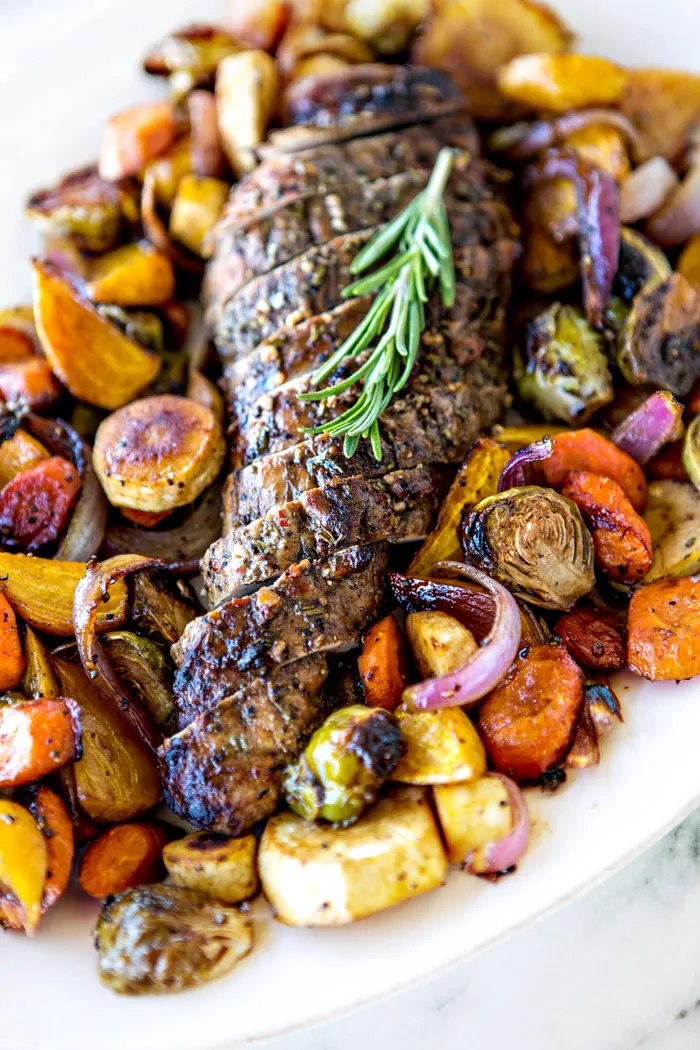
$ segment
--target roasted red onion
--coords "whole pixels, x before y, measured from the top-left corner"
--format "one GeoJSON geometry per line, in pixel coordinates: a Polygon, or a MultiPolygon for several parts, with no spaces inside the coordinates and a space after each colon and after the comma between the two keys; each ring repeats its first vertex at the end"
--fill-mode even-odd
{"type": "Polygon", "coordinates": [[[664,249],[679,246],[692,236],[700,231],[700,163],[689,170],[682,182],[670,196],[664,206],[647,221],[645,231],[650,238],[664,249]]]}
{"type": "Polygon", "coordinates": [[[489,139],[489,149],[494,152],[504,152],[510,160],[521,161],[530,159],[542,150],[561,144],[569,135],[592,125],[602,124],[613,127],[626,137],[631,144],[636,144],[638,140],[637,132],[629,120],[618,111],[605,109],[590,109],[588,110],[572,111],[551,119],[532,122],[521,122],[498,129],[489,139]]]}
{"type": "Polygon", "coordinates": [[[464,860],[464,868],[474,874],[497,874],[507,872],[519,862],[528,847],[531,827],[528,809],[522,792],[518,785],[510,778],[496,772],[485,775],[500,781],[505,787],[508,793],[512,816],[512,828],[509,834],[503,837],[471,851],[464,860]]]}
{"type": "Polygon", "coordinates": [[[600,751],[597,733],[588,707],[584,706],[580,721],[572,744],[564,762],[565,768],[578,769],[589,768],[598,765],[600,761],[600,751]]]}
{"type": "Polygon", "coordinates": [[[547,459],[552,455],[553,449],[552,439],[548,436],[543,439],[532,443],[521,449],[513,455],[502,471],[498,485],[498,491],[502,492],[508,489],[534,483],[529,469],[531,465],[547,459]]]}
{"type": "Polygon", "coordinates": [[[584,689],[585,703],[598,738],[605,736],[624,721],[620,703],[609,682],[608,676],[604,672],[596,671],[588,671],[584,689]]]}
{"type": "Polygon", "coordinates": [[[192,168],[194,173],[201,176],[221,177],[225,171],[225,161],[219,137],[216,103],[212,93],[201,89],[192,91],[187,98],[187,105],[191,128],[191,146],[192,168]]]}
{"type": "Polygon", "coordinates": [[[416,710],[432,710],[443,707],[457,706],[472,707],[497,685],[511,665],[517,654],[521,635],[521,616],[515,600],[507,590],[478,569],[458,562],[445,561],[437,563],[434,570],[437,575],[460,577],[480,585],[494,598],[495,612],[491,630],[462,668],[452,673],[411,686],[403,694],[404,700],[416,710]]]}
{"type": "Polygon", "coordinates": [[[635,223],[652,215],[659,210],[678,184],[677,176],[664,157],[659,156],[651,158],[627,175],[620,186],[620,212],[621,222],[627,224],[635,223]]]}
{"type": "Polygon", "coordinates": [[[643,466],[665,445],[679,437],[683,407],[669,391],[657,391],[649,397],[619,425],[614,430],[611,437],[615,445],[643,466]]]}
{"type": "Polygon", "coordinates": [[[159,732],[150,715],[135,697],[114,670],[96,633],[95,625],[97,610],[107,598],[110,585],[132,573],[155,568],[164,568],[164,563],[159,560],[131,554],[115,557],[101,563],[89,564],[85,575],[79,582],[76,588],[73,605],[73,620],[78,650],[83,667],[90,680],[97,679],[100,690],[124,713],[145,743],[155,752],[161,741],[159,732]]]}

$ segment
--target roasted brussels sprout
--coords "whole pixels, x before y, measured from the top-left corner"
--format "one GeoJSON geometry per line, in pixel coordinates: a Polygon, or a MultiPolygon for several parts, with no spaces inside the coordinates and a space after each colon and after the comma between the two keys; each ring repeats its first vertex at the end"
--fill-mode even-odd
{"type": "Polygon", "coordinates": [[[73,238],[79,247],[92,252],[101,252],[114,248],[118,241],[123,220],[122,194],[118,187],[102,178],[93,166],[69,173],[59,184],[50,189],[37,191],[29,199],[26,210],[27,216],[38,224],[43,232],[49,236],[73,238]]]}
{"type": "Polygon", "coordinates": [[[144,70],[153,75],[170,77],[171,88],[176,98],[180,98],[195,86],[212,83],[219,62],[228,55],[237,52],[239,48],[230,36],[221,29],[205,25],[192,25],[173,33],[151,48],[143,61],[144,70]]]}
{"type": "Polygon", "coordinates": [[[250,918],[234,908],[212,900],[198,891],[171,885],[148,885],[134,888],[107,900],[103,906],[95,931],[95,945],[99,956],[98,969],[102,981],[114,991],[123,994],[159,994],[178,991],[224,975],[252,949],[252,924],[250,918]]]}
{"type": "Polygon", "coordinates": [[[637,294],[645,288],[660,284],[671,276],[671,267],[665,254],[642,234],[630,228],[621,228],[619,261],[613,288],[613,296],[629,306],[637,294]]]}
{"type": "Polygon", "coordinates": [[[114,304],[98,304],[97,309],[100,314],[116,326],[132,341],[145,349],[160,353],[164,350],[163,326],[161,318],[155,313],[144,310],[127,309],[114,304]]]}
{"type": "Polygon", "coordinates": [[[382,709],[353,705],[334,712],[314,734],[299,761],[288,769],[285,777],[284,788],[288,803],[293,810],[309,820],[321,818],[337,824],[347,824],[355,821],[375,798],[380,788],[396,767],[402,752],[401,732],[393,715],[382,709]]]}
{"type": "Polygon", "coordinates": [[[201,611],[197,606],[188,584],[182,580],[176,580],[166,574],[138,573],[133,576],[133,597],[131,617],[140,630],[145,631],[169,645],[174,645],[179,639],[187,626],[201,611]]]}
{"type": "Polygon", "coordinates": [[[555,303],[526,325],[523,354],[518,347],[514,354],[514,374],[520,396],[533,404],[545,419],[557,419],[572,424],[584,424],[594,412],[611,401],[614,395],[611,376],[600,336],[589,324],[581,312],[572,306],[555,303]]]}
{"type": "Polygon", "coordinates": [[[546,608],[567,610],[592,589],[594,582],[594,563],[592,538],[577,507],[555,491],[533,485],[509,490],[484,500],[465,516],[461,531],[461,540],[467,559],[510,589],[513,594],[535,605],[546,608]]]}

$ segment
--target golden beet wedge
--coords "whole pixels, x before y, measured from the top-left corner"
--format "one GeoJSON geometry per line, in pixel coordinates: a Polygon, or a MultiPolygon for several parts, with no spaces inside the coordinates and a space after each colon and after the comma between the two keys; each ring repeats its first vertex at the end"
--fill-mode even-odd
{"type": "Polygon", "coordinates": [[[54,372],[74,396],[98,407],[113,410],[128,402],[157,377],[161,367],[161,360],[125,336],[121,330],[105,318],[45,261],[35,260],[33,264],[34,280],[34,308],[37,331],[46,356],[54,372]]]}
{"type": "Polygon", "coordinates": [[[157,306],[173,297],[175,286],[175,278],[171,260],[143,240],[139,243],[124,245],[98,258],[92,266],[87,287],[88,295],[93,302],[108,303],[124,306],[157,306]]]}
{"type": "Polygon", "coordinates": [[[162,512],[191,503],[219,475],[225,456],[225,442],[222,429],[211,409],[190,399],[168,395],[160,395],[133,402],[108,417],[98,428],[93,453],[93,465],[107,496],[113,505],[141,511],[162,512]]]}

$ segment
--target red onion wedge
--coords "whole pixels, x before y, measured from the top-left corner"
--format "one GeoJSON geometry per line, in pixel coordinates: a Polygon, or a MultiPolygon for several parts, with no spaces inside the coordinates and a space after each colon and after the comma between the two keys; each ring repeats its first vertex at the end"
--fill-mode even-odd
{"type": "Polygon", "coordinates": [[[587,671],[587,678],[584,684],[584,693],[586,708],[589,713],[598,738],[604,737],[616,727],[624,722],[622,711],[619,701],[609,682],[608,676],[602,671],[587,671]]]}
{"type": "Polygon", "coordinates": [[[498,488],[499,492],[533,483],[531,465],[547,459],[552,455],[553,449],[552,438],[545,437],[524,447],[514,454],[504,468],[499,479],[498,488]]]}
{"type": "Polygon", "coordinates": [[[565,768],[578,769],[590,768],[599,764],[600,760],[600,751],[597,734],[589,708],[584,706],[579,724],[570,749],[564,761],[565,768]]]}
{"type": "Polygon", "coordinates": [[[95,625],[97,610],[106,599],[110,585],[130,574],[148,569],[163,568],[165,563],[156,559],[131,554],[115,557],[101,563],[89,564],[85,575],[79,582],[76,588],[73,605],[73,620],[78,651],[85,672],[91,680],[97,680],[100,690],[124,713],[145,743],[155,752],[161,742],[161,736],[151,717],[114,670],[96,633],[95,625]]]}
{"type": "Polygon", "coordinates": [[[633,224],[652,215],[660,209],[678,184],[677,176],[664,157],[659,156],[651,158],[627,175],[620,186],[620,221],[625,224],[633,224]]]}
{"type": "Polygon", "coordinates": [[[509,669],[518,652],[521,634],[521,616],[515,600],[505,588],[474,567],[453,561],[444,561],[436,564],[434,571],[436,575],[463,578],[480,585],[494,598],[495,612],[491,629],[478,648],[468,659],[462,668],[452,673],[411,686],[404,691],[403,700],[417,710],[432,710],[443,707],[458,706],[467,708],[473,706],[495,687],[509,669]]]}
{"type": "Polygon", "coordinates": [[[488,144],[491,151],[505,153],[510,160],[519,161],[530,159],[542,150],[561,144],[567,136],[592,125],[603,124],[614,128],[624,135],[630,144],[635,145],[638,141],[638,135],[630,121],[617,110],[595,109],[572,111],[549,120],[540,120],[532,122],[521,122],[501,128],[492,134],[488,144]]]}
{"type": "Polygon", "coordinates": [[[522,792],[518,785],[510,778],[498,773],[487,773],[486,777],[496,779],[502,783],[508,794],[512,819],[512,827],[509,834],[472,850],[464,859],[464,868],[471,873],[480,875],[505,873],[514,867],[521,859],[528,847],[531,827],[528,809],[522,792]]]}
{"type": "Polygon", "coordinates": [[[669,391],[657,391],[649,397],[621,423],[613,431],[611,438],[615,445],[642,465],[646,464],[662,447],[680,436],[681,420],[684,408],[669,391]]]}
{"type": "Polygon", "coordinates": [[[689,170],[683,181],[670,196],[664,206],[647,221],[644,232],[656,243],[665,249],[678,246],[700,231],[700,163],[689,170]]]}

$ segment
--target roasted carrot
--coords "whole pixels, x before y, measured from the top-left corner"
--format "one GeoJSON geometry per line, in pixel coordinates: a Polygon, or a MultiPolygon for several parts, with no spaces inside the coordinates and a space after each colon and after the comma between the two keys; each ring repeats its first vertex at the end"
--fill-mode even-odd
{"type": "Polygon", "coordinates": [[[564,646],[556,644],[536,647],[519,658],[501,682],[487,697],[481,708],[477,727],[492,765],[496,770],[522,781],[535,781],[563,759],[575,736],[583,706],[583,673],[564,646]]]}
{"type": "Polygon", "coordinates": [[[67,525],[71,512],[79,494],[81,483],[77,469],[67,460],[59,456],[54,456],[24,470],[13,478],[0,492],[0,532],[8,542],[32,551],[44,544],[55,540],[67,525]]]}
{"type": "Polygon", "coordinates": [[[652,560],[652,541],[648,526],[636,511],[618,483],[606,477],[601,477],[587,471],[576,471],[568,473],[560,492],[577,505],[591,528],[597,562],[612,580],[625,584],[639,583],[650,569],[652,560]]]}
{"type": "Polygon", "coordinates": [[[142,511],[124,507],[120,508],[122,516],[131,522],[143,528],[153,528],[170,516],[171,511],[155,512],[142,511]]]}
{"type": "Polygon", "coordinates": [[[104,130],[99,160],[99,172],[102,178],[112,181],[136,174],[149,161],[167,149],[175,139],[177,128],[175,104],[169,101],[158,101],[133,106],[118,113],[109,119],[104,130]]]}
{"type": "Polygon", "coordinates": [[[597,669],[618,669],[626,664],[626,647],[624,638],[613,615],[591,608],[583,607],[561,617],[556,626],[556,633],[562,640],[568,650],[577,661],[585,666],[597,669]]]}
{"type": "Polygon", "coordinates": [[[162,850],[170,837],[161,826],[150,823],[118,824],[105,832],[88,847],[80,866],[78,880],[82,889],[95,899],[103,899],[112,894],[120,893],[136,885],[160,880],[164,873],[162,850]]]}
{"type": "Polygon", "coordinates": [[[700,576],[680,578],[662,578],[638,589],[632,597],[629,609],[628,632],[628,662],[631,670],[651,680],[679,680],[691,678],[700,674],[700,648],[698,641],[700,630],[700,576]]]}
{"type": "Polygon", "coordinates": [[[569,471],[586,471],[612,479],[618,483],[636,511],[641,513],[646,506],[647,494],[647,484],[643,470],[630,456],[620,450],[608,439],[588,428],[562,433],[552,438],[553,453],[542,465],[547,484],[559,489],[569,471]]]}
{"type": "Polygon", "coordinates": [[[58,769],[79,756],[80,732],[76,706],[70,701],[60,698],[29,701],[24,704],[0,707],[0,788],[11,788],[28,784],[58,769]]]}
{"type": "Polygon", "coordinates": [[[44,409],[51,405],[60,395],[60,387],[47,361],[39,356],[22,360],[0,364],[0,395],[5,402],[15,402],[23,398],[32,409],[44,409]]]}
{"type": "Polygon", "coordinates": [[[26,359],[35,355],[34,343],[29,335],[21,330],[0,326],[0,363],[3,364],[26,359]]]}
{"type": "Polygon", "coordinates": [[[392,711],[398,706],[407,680],[406,667],[406,651],[403,637],[395,617],[390,614],[371,628],[365,635],[362,653],[358,661],[358,667],[366,699],[368,705],[392,711]]]}
{"type": "Polygon", "coordinates": [[[0,594],[0,691],[13,690],[19,686],[25,669],[25,662],[15,614],[4,594],[0,594]]]}
{"type": "Polygon", "coordinates": [[[671,480],[686,483],[691,483],[683,462],[683,439],[668,444],[646,464],[646,473],[651,480],[671,480]]]}

